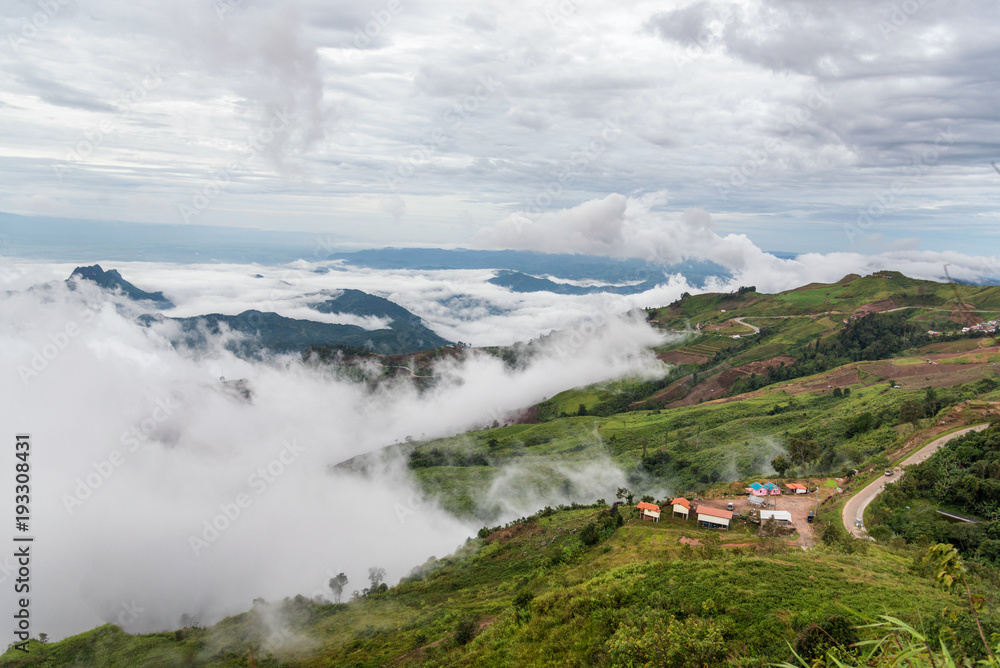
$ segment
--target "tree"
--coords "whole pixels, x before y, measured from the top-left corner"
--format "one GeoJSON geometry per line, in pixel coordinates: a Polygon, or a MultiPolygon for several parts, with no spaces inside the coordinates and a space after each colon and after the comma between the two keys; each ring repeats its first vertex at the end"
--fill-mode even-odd
{"type": "Polygon", "coordinates": [[[580,416],[586,416],[588,413],[585,404],[581,403],[580,403],[578,407],[578,413],[576,413],[580,416]]]}
{"type": "Polygon", "coordinates": [[[933,388],[927,388],[923,404],[924,404],[924,413],[925,417],[932,417],[937,414],[940,408],[940,404],[936,392],[933,388]]]}
{"type": "Polygon", "coordinates": [[[807,461],[813,460],[819,453],[819,449],[816,441],[810,438],[805,434],[794,436],[790,438],[786,448],[790,457],[801,462],[803,475],[805,473],[807,461]]]}
{"type": "Polygon", "coordinates": [[[347,576],[342,572],[330,579],[328,584],[333,593],[335,599],[335,603],[341,603],[342,595],[345,585],[349,582],[347,576]]]}
{"type": "Polygon", "coordinates": [[[369,575],[368,576],[372,586],[370,591],[373,591],[379,588],[379,584],[383,581],[386,571],[384,568],[376,567],[370,567],[368,571],[369,575]]]}
{"type": "Polygon", "coordinates": [[[771,461],[771,465],[774,469],[779,477],[784,477],[786,471],[791,467],[791,463],[781,454],[771,461]]]}
{"type": "Polygon", "coordinates": [[[923,417],[924,409],[921,403],[914,401],[907,401],[902,404],[899,409],[899,419],[900,423],[911,422],[915,427],[918,426],[919,420],[923,417]]]}

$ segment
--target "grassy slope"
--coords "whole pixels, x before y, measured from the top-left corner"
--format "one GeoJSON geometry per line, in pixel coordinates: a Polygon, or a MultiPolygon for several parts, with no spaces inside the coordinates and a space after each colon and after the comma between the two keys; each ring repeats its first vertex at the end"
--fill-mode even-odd
{"type": "MultiPolygon", "coordinates": [[[[923,398],[922,390],[892,390],[873,375],[864,382],[855,385],[849,397],[835,398],[825,389],[820,393],[789,394],[797,383],[817,382],[815,377],[781,383],[742,397],[739,401],[715,402],[673,409],[634,411],[605,418],[593,416],[562,418],[539,424],[524,424],[472,432],[455,437],[398,446],[403,453],[410,448],[426,452],[434,448],[447,452],[484,454],[492,466],[446,466],[414,469],[415,475],[427,493],[440,499],[444,507],[457,515],[474,515],[489,523],[495,510],[485,500],[491,483],[504,475],[507,496],[549,494],[589,502],[594,499],[575,496],[567,475],[557,470],[579,468],[607,457],[624,471],[633,471],[640,464],[644,445],[648,456],[666,453],[672,473],[637,482],[635,490],[679,492],[703,487],[717,481],[759,475],[779,452],[785,434],[809,430],[821,446],[831,445],[839,455],[833,466],[857,465],[871,457],[900,447],[910,432],[887,425],[849,439],[843,434],[857,415],[865,411],[895,416],[901,403],[923,398]]],[[[976,394],[969,388],[958,396],[971,400],[976,394]]]]}
{"type": "MultiPolygon", "coordinates": [[[[870,614],[889,612],[934,628],[944,605],[960,606],[960,601],[931,588],[929,581],[911,574],[912,553],[872,546],[866,555],[845,555],[819,550],[770,554],[770,548],[725,548],[714,559],[678,545],[680,535],[705,536],[700,530],[668,520],[658,525],[630,523],[601,545],[584,551],[574,533],[596,510],[564,511],[484,541],[474,540],[457,554],[431,565],[425,577],[398,586],[376,599],[331,606],[301,599],[284,603],[293,628],[292,640],[273,646],[288,665],[384,665],[391,662],[433,665],[600,665],[606,660],[608,636],[621,624],[651,605],[688,618],[704,617],[723,632],[727,649],[732,665],[759,665],[788,656],[785,643],[808,623],[842,611],[840,604],[870,614]],[[483,627],[475,641],[461,648],[451,641],[457,620],[474,616],[483,627]],[[510,603],[520,588],[537,594],[529,615],[515,616],[510,603]]],[[[506,482],[515,487],[565,486],[554,466],[585,465],[606,456],[626,470],[634,469],[643,452],[667,454],[683,473],[657,482],[679,488],[709,484],[719,476],[756,474],[775,453],[772,437],[809,428],[819,442],[834,442],[846,462],[895,449],[907,435],[887,426],[847,441],[842,435],[845,424],[861,411],[893,411],[920,392],[890,391],[876,377],[863,375],[848,399],[835,399],[824,393],[794,393],[802,379],[770,387],[729,403],[712,403],[661,411],[637,411],[605,418],[571,417],[540,424],[505,427],[406,447],[485,452],[493,465],[432,467],[415,471],[427,490],[442,496],[445,506],[460,514],[492,511],[482,507],[482,494],[508,463],[527,473],[506,482]],[[791,409],[768,416],[774,407],[791,409]]],[[[832,286],[813,285],[778,295],[699,295],[652,313],[652,320],[668,327],[688,322],[723,323],[740,316],[769,329],[770,338],[727,359],[728,366],[764,359],[835,331],[841,317],[808,317],[827,310],[847,311],[873,301],[891,301],[893,306],[915,305],[910,319],[948,322],[956,288],[894,275],[842,281],[832,286]],[[807,316],[781,319],[763,316],[803,314],[807,316]]],[[[269,634],[259,608],[211,627],[132,637],[109,625],[51,645],[34,644],[28,658],[9,651],[0,661],[4,665],[193,665],[246,666],[249,644],[259,647],[269,634]]],[[[590,410],[615,384],[569,391],[553,397],[554,414],[575,412],[581,402],[590,410]]],[[[737,343],[723,335],[706,335],[664,348],[707,356],[737,343]]],[[[1000,289],[958,286],[962,300],[981,309],[1000,309],[1000,289]]],[[[758,542],[736,530],[726,535],[730,542],[758,542]]],[[[975,349],[964,342],[950,342],[947,352],[975,349]]],[[[257,665],[276,665],[258,653],[257,665]]]]}
{"type": "MultiPolygon", "coordinates": [[[[282,665],[307,666],[433,665],[440,666],[608,665],[608,640],[622,623],[637,619],[648,608],[663,610],[684,619],[705,619],[722,633],[729,665],[759,666],[788,657],[787,646],[807,624],[850,609],[868,615],[893,613],[935,634],[943,606],[961,606],[961,600],[934,588],[929,577],[912,573],[915,552],[870,546],[865,553],[848,555],[820,548],[809,553],[788,550],[780,539],[765,542],[739,527],[722,535],[723,547],[691,548],[678,544],[681,535],[710,541],[709,533],[681,520],[665,519],[657,525],[632,519],[608,539],[591,548],[583,548],[575,532],[599,512],[595,509],[566,510],[494,533],[486,540],[473,540],[457,554],[429,565],[425,577],[396,586],[377,598],[336,605],[299,600],[285,603],[286,639],[270,646],[282,665]],[[452,640],[457,624],[462,619],[475,619],[479,630],[474,641],[461,647],[452,640]],[[520,619],[511,602],[521,589],[536,596],[520,619]]],[[[255,646],[258,666],[275,665],[261,648],[269,634],[260,607],[209,628],[132,637],[109,625],[50,645],[33,644],[29,656],[10,651],[1,658],[4,666],[90,665],[95,666],[246,666],[251,643],[255,646]]],[[[960,638],[972,630],[959,623],[960,638]]],[[[988,616],[987,631],[999,628],[988,616]]],[[[992,592],[986,608],[994,606],[992,592]]]]}
{"type": "MultiPolygon", "coordinates": [[[[684,322],[721,322],[734,316],[772,316],[813,315],[828,311],[848,313],[867,304],[888,302],[887,307],[913,307],[919,309],[952,311],[960,300],[977,308],[995,312],[1000,310],[1000,287],[994,286],[983,287],[947,284],[910,278],[896,272],[880,272],[863,278],[849,276],[834,284],[812,284],[772,295],[753,292],[742,295],[710,294],[694,295],[682,301],[679,305],[656,309],[654,318],[661,323],[682,327],[684,322]]],[[[762,324],[751,319],[751,324],[762,324]]]]}
{"type": "MultiPolygon", "coordinates": [[[[836,385],[839,369],[770,386],[728,404],[711,403],[659,410],[629,412],[606,417],[558,417],[564,413],[574,416],[582,403],[588,411],[628,385],[627,380],[568,390],[539,405],[537,415],[543,424],[510,426],[407,447],[485,454],[492,466],[463,467],[451,466],[415,470],[426,492],[439,497],[446,508],[460,515],[476,515],[488,522],[496,510],[484,502],[490,484],[504,474],[508,492],[520,490],[525,498],[558,490],[568,499],[575,498],[567,477],[553,467],[580,467],[606,456],[625,471],[635,472],[644,451],[668,462],[669,474],[662,467],[651,480],[633,476],[633,485],[648,490],[685,491],[723,480],[768,472],[768,462],[778,454],[785,434],[809,429],[821,447],[831,447],[837,456],[824,462],[826,469],[859,465],[902,444],[906,431],[888,426],[848,439],[844,436],[848,423],[864,410],[895,417],[902,402],[921,399],[920,388],[943,383],[922,373],[899,381],[905,388],[889,392],[882,376],[900,378],[893,365],[922,365],[921,352],[975,350],[975,340],[939,343],[891,361],[847,365],[856,379],[850,398],[832,399],[826,378],[836,385]],[[502,467],[517,463],[517,472],[511,476],[502,467]],[[791,408],[770,416],[773,409],[791,408]]],[[[696,334],[656,350],[659,354],[675,352],[708,358],[735,345],[743,347],[720,363],[684,366],[685,370],[696,371],[702,387],[709,387],[720,371],[782,355],[795,355],[814,342],[834,335],[842,326],[843,314],[822,315],[833,308],[845,312],[876,302],[880,308],[915,305],[908,313],[910,319],[952,317],[957,298],[980,309],[1000,304],[1000,288],[960,286],[911,279],[892,271],[861,278],[852,275],[831,285],[814,284],[775,295],[747,294],[707,294],[690,296],[673,305],[648,312],[651,321],[665,327],[694,322],[731,322],[731,318],[744,316],[765,330],[760,337],[738,341],[717,333],[696,334]],[[794,317],[765,317],[761,314],[799,314],[794,317]]],[[[990,371],[984,364],[981,368],[949,383],[970,383],[990,371]]],[[[967,384],[955,392],[956,399],[973,399],[977,393],[967,384]]],[[[966,361],[987,362],[987,355],[971,352],[966,361]]],[[[706,400],[725,394],[727,388],[703,393],[706,400]]]]}

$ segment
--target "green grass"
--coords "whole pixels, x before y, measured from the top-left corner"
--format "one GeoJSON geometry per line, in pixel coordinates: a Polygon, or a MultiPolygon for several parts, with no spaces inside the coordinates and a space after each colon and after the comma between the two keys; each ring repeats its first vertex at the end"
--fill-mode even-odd
{"type": "Polygon", "coordinates": [[[631,411],[606,418],[591,416],[556,419],[541,423],[488,429],[454,437],[400,446],[426,452],[435,448],[446,452],[481,453],[489,460],[490,466],[463,467],[449,466],[422,468],[414,471],[424,491],[456,514],[489,522],[499,509],[486,503],[487,491],[504,471],[515,473],[506,477],[504,493],[518,500],[540,495],[583,502],[593,502],[572,485],[572,472],[606,459],[633,477],[629,485],[636,491],[663,489],[676,493],[706,488],[717,482],[760,475],[769,470],[769,462],[782,451],[787,435],[808,430],[819,445],[833,453],[834,460],[812,470],[838,471],[860,467],[867,460],[900,447],[908,435],[893,428],[900,403],[922,399],[923,391],[889,390],[885,384],[856,385],[848,397],[836,398],[827,393],[790,395],[783,389],[799,380],[772,385],[757,396],[747,396],[738,401],[705,404],[671,409],[631,411]],[[847,439],[845,432],[858,415],[864,412],[889,416],[890,423],[847,439]],[[640,471],[643,451],[662,460],[655,470],[640,471]]]}
{"type": "MultiPolygon", "coordinates": [[[[590,549],[583,546],[576,534],[600,512],[586,507],[532,519],[468,543],[454,555],[430,562],[420,574],[378,596],[335,605],[299,597],[261,606],[208,628],[135,636],[109,625],[53,644],[33,643],[27,657],[9,649],[0,662],[16,668],[71,665],[128,666],[246,666],[252,644],[258,666],[509,666],[616,665],[609,654],[613,636],[652,610],[703,623],[719,631],[726,665],[761,666],[788,657],[788,645],[810,624],[840,613],[861,624],[856,615],[894,614],[936,638],[944,606],[962,609],[962,599],[935,588],[931,578],[913,571],[917,552],[871,546],[853,555],[822,548],[803,553],[778,540],[760,540],[740,524],[721,535],[725,543],[751,543],[751,547],[722,547],[713,540],[721,534],[697,528],[694,523],[667,518],[657,524],[630,519],[622,528],[590,549]],[[272,631],[266,623],[269,618],[283,619],[290,641],[264,646],[272,631]],[[474,638],[465,646],[455,643],[455,631],[462,620],[474,620],[474,638]],[[678,543],[681,535],[699,539],[707,546],[692,549],[678,543]],[[532,595],[519,610],[512,604],[519,591],[532,595]]],[[[951,624],[960,642],[971,642],[973,629],[964,619],[951,624]]],[[[987,634],[999,627],[988,611],[983,615],[987,634]]],[[[987,590],[987,611],[994,603],[995,591],[987,590]]]]}
{"type": "Polygon", "coordinates": [[[583,388],[577,388],[564,391],[543,402],[540,406],[540,419],[549,419],[558,417],[564,413],[568,415],[576,415],[581,404],[589,410],[601,401],[605,392],[597,385],[583,388]]]}

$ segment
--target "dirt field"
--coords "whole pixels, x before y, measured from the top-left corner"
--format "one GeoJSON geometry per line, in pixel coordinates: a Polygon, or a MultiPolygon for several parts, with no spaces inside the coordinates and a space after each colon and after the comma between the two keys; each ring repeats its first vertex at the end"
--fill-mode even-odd
{"type": "MultiPolygon", "coordinates": [[[[666,404],[670,407],[687,406],[697,404],[699,400],[708,401],[724,397],[730,390],[737,379],[753,374],[764,375],[771,368],[778,367],[781,363],[790,364],[794,362],[795,358],[785,355],[780,355],[768,359],[747,363],[734,368],[724,370],[707,381],[698,384],[685,398],[666,404]]],[[[665,400],[669,400],[669,395],[664,394],[665,400]]]]}
{"type": "Polygon", "coordinates": [[[672,365],[695,364],[703,364],[709,361],[709,357],[695,355],[677,351],[673,351],[657,355],[657,359],[664,362],[672,365]]]}
{"type": "MultiPolygon", "coordinates": [[[[829,496],[835,494],[834,488],[820,486],[818,492],[811,492],[807,494],[785,494],[767,497],[768,502],[775,504],[767,509],[789,511],[793,519],[793,524],[797,530],[796,537],[799,545],[807,549],[812,547],[819,541],[814,531],[815,525],[808,523],[807,518],[810,510],[815,510],[822,501],[829,496]]],[[[734,502],[734,512],[740,513],[747,517],[756,506],[751,506],[745,494],[741,496],[725,499],[713,499],[699,502],[697,504],[721,509],[725,509],[728,502],[734,502]]]]}

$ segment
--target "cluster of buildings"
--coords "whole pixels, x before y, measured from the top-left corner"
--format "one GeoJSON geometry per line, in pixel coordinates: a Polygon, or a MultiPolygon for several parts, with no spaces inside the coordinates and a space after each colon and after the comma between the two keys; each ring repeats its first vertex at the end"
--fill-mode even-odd
{"type": "Polygon", "coordinates": [[[1000,324],[1000,321],[996,320],[992,320],[990,321],[978,323],[969,327],[963,327],[961,331],[964,333],[975,332],[994,333],[997,329],[998,324],[1000,324]]]}
{"type": "MultiPolygon", "coordinates": [[[[683,497],[678,497],[671,501],[672,516],[688,520],[693,513],[695,515],[699,524],[708,528],[723,528],[728,529],[733,516],[733,512],[702,505],[692,505],[690,501],[683,497]]],[[[660,506],[652,503],[641,502],[636,506],[643,520],[659,521],[662,510],[660,506]]]]}
{"type": "MultiPolygon", "coordinates": [[[[687,520],[694,515],[699,525],[708,528],[721,528],[728,529],[734,515],[732,502],[729,506],[729,510],[725,510],[705,505],[695,505],[683,497],[677,497],[662,507],[658,504],[642,501],[635,506],[642,519],[658,522],[666,506],[670,506],[671,516],[687,520]]],[[[760,483],[755,482],[745,489],[750,494],[748,500],[761,510],[754,510],[762,523],[770,519],[775,520],[778,524],[788,526],[792,524],[791,512],[760,508],[769,504],[761,498],[782,494],[781,487],[771,482],[760,483]]],[[[808,488],[800,483],[788,483],[784,485],[788,493],[801,494],[808,493],[808,488]]]]}
{"type": "MultiPolygon", "coordinates": [[[[776,484],[769,482],[763,483],[755,482],[745,489],[748,493],[755,497],[759,497],[775,495],[782,495],[781,488],[776,484]]],[[[799,483],[787,483],[785,486],[789,493],[804,494],[808,492],[808,488],[804,485],[799,483]]]]}

